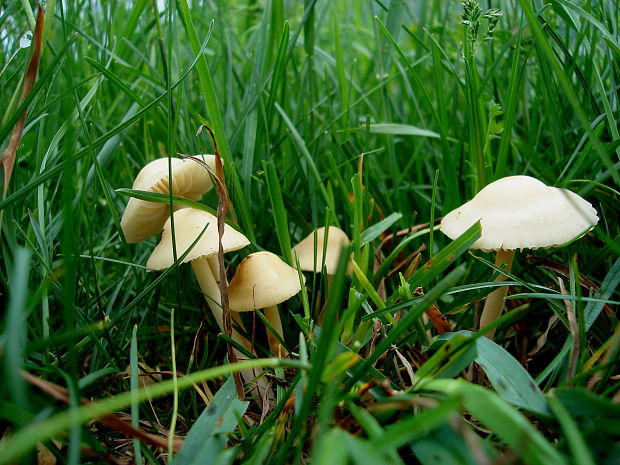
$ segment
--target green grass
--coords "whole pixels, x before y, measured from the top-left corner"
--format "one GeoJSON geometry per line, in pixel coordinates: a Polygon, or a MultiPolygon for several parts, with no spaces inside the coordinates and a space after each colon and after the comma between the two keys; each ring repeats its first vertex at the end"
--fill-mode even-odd
{"type": "MultiPolygon", "coordinates": [[[[168,427],[186,441],[173,463],[423,463],[616,463],[619,459],[620,256],[619,9],[617,1],[489,2],[503,13],[493,28],[486,1],[463,22],[460,2],[221,0],[47,2],[38,75],[31,92],[19,102],[32,49],[20,47],[20,37],[38,18],[34,4],[12,0],[0,8],[0,156],[25,109],[28,113],[6,196],[0,200],[0,463],[34,463],[37,444],[42,442],[65,464],[141,459],[145,463],[168,463],[168,427]],[[139,169],[157,157],[214,152],[209,134],[195,135],[202,123],[212,128],[222,158],[231,204],[228,221],[251,240],[251,246],[225,256],[230,278],[244,256],[265,248],[294,264],[289,250],[316,227],[339,225],[352,240],[353,274],[346,277],[344,261],[335,277],[307,274],[304,292],[279,306],[290,360],[272,359],[260,316],[243,314],[244,326],[255,342],[258,359],[231,366],[226,361],[226,344],[188,266],[179,263],[162,274],[144,269],[157,238],[128,245],[120,232],[120,220],[139,169]],[[591,233],[564,248],[523,252],[510,272],[511,294],[492,343],[476,331],[476,310],[493,285],[492,255],[466,249],[481,234],[476,225],[455,242],[427,227],[495,179],[522,173],[580,194],[596,207],[601,221],[591,233]],[[271,391],[267,408],[251,391],[238,400],[230,372],[262,366],[271,391]],[[162,440],[163,448],[102,422],[89,423],[110,413],[162,440]],[[421,316],[434,302],[455,330],[441,337],[421,316]],[[157,372],[149,392],[136,390],[144,372],[157,372]],[[23,370],[54,385],[31,384],[19,375],[23,370]],[[557,276],[563,278],[568,296],[562,295],[557,276]],[[418,269],[407,269],[420,253],[418,269]],[[432,338],[419,333],[423,324],[432,338]]],[[[203,209],[215,211],[218,199],[214,190],[201,199],[203,209]]],[[[169,195],[149,195],[153,201],[173,202],[169,195]]]]}

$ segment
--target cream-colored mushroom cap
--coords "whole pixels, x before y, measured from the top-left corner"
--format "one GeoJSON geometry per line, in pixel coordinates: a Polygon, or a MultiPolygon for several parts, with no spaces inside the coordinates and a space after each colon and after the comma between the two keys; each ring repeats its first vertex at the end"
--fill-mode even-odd
{"type": "MultiPolygon", "coordinates": [[[[189,208],[185,208],[174,212],[175,240],[177,257],[183,255],[191,246],[201,233],[207,224],[206,230],[195,245],[183,260],[184,263],[205,256],[209,256],[218,253],[218,241],[217,218],[213,215],[205,211],[189,208]]],[[[165,222],[161,240],[152,253],[147,263],[147,267],[158,270],[170,267],[174,262],[172,243],[171,222],[170,218],[165,222]]],[[[222,240],[224,252],[234,251],[247,246],[250,242],[245,236],[226,224],[222,240]]]]}
{"type": "Polygon", "coordinates": [[[264,251],[248,255],[239,265],[228,287],[230,309],[239,312],[270,307],[285,301],[299,292],[301,288],[298,272],[271,252],[264,251]]]}
{"type": "MultiPolygon", "coordinates": [[[[160,158],[149,163],[140,171],[131,189],[168,194],[170,185],[172,185],[172,194],[194,200],[199,200],[213,185],[208,171],[198,163],[192,160],[175,158],[170,159],[172,171],[172,183],[169,182],[168,158],[160,158]]],[[[132,243],[139,242],[161,232],[163,226],[169,215],[169,205],[141,200],[131,197],[121,220],[121,226],[127,242],[132,243]]],[[[201,155],[197,156],[215,170],[215,155],[201,155]]]]}
{"type": "Polygon", "coordinates": [[[528,248],[534,249],[560,246],[583,235],[599,222],[597,213],[590,203],[571,191],[561,188],[549,187],[537,179],[527,176],[510,176],[498,180],[486,186],[471,200],[442,218],[440,230],[453,240],[458,237],[477,221],[481,220],[482,236],[470,248],[486,250],[510,250],[528,248]]]}
{"type": "Polygon", "coordinates": [[[325,227],[318,228],[315,236],[315,232],[311,233],[292,249],[293,257],[296,252],[302,270],[318,273],[323,270],[323,257],[325,254],[325,267],[327,274],[335,274],[336,272],[341,251],[343,247],[349,244],[349,239],[344,231],[334,226],[328,226],[327,250],[324,254],[325,236],[325,227]],[[316,259],[315,256],[315,238],[316,236],[316,259]]]}

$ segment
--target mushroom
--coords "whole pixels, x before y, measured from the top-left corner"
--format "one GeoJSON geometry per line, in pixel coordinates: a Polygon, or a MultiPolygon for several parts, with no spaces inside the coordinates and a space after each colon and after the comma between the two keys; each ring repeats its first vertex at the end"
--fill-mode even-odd
{"type": "MultiPolygon", "coordinates": [[[[134,182],[132,189],[137,190],[168,194],[171,185],[173,194],[193,200],[199,200],[213,185],[209,172],[200,164],[188,159],[170,158],[161,158],[148,163],[139,173],[134,182]],[[169,182],[169,160],[172,168],[172,183],[169,182]]],[[[131,197],[121,220],[121,227],[128,243],[135,243],[145,240],[154,235],[160,233],[164,224],[169,217],[170,205],[146,201],[131,197]]],[[[215,169],[215,155],[199,155],[206,164],[215,169]]]]}
{"type": "MultiPolygon", "coordinates": [[[[277,305],[287,300],[299,292],[301,288],[298,272],[284,262],[276,255],[270,252],[263,251],[248,255],[238,266],[229,286],[229,302],[231,310],[238,312],[251,311],[257,309],[264,309],[265,316],[283,341],[283,330],[277,305]]],[[[268,332],[268,340],[272,354],[279,356],[285,356],[286,352],[273,333],[268,332]]]]}
{"type": "MultiPolygon", "coordinates": [[[[318,273],[323,271],[323,267],[328,277],[328,285],[331,280],[331,278],[336,272],[341,251],[344,246],[348,245],[350,241],[345,232],[334,226],[328,226],[327,230],[323,227],[318,228],[305,238],[292,249],[293,255],[297,254],[300,266],[303,271],[308,271],[318,273]]],[[[347,270],[347,274],[351,273],[350,264],[347,270]]]]}
{"type": "MultiPolygon", "coordinates": [[[[527,176],[510,176],[498,180],[486,186],[471,200],[442,218],[440,230],[449,237],[454,240],[477,221],[481,221],[482,235],[470,248],[480,249],[486,252],[496,251],[495,265],[510,273],[511,267],[516,249],[559,247],[582,236],[595,226],[598,221],[597,213],[591,204],[576,194],[563,188],[549,187],[537,179],[527,176]]],[[[480,328],[485,327],[500,316],[507,292],[507,286],[502,286],[488,294],[481,317],[480,328]]],[[[505,280],[506,276],[501,272],[494,281],[499,282],[505,280]]],[[[484,334],[492,340],[495,328],[484,334]]]]}
{"type": "MultiPolygon", "coordinates": [[[[183,255],[190,247],[206,226],[206,229],[191,251],[184,257],[183,262],[190,262],[201,289],[215,317],[220,329],[224,330],[220,291],[218,284],[219,279],[215,277],[209,262],[214,262],[219,270],[217,259],[219,243],[216,217],[205,211],[189,208],[185,208],[174,212],[175,234],[175,241],[177,256],[183,255]]],[[[157,270],[168,268],[175,262],[172,246],[171,222],[169,218],[164,224],[161,240],[152,253],[147,263],[147,267],[157,270]]],[[[249,240],[230,226],[225,225],[222,240],[224,253],[242,248],[249,244],[249,240]]],[[[251,349],[250,342],[233,328],[232,339],[240,343],[247,349],[251,349]]],[[[231,316],[239,328],[243,327],[238,314],[231,311],[231,316]]]]}

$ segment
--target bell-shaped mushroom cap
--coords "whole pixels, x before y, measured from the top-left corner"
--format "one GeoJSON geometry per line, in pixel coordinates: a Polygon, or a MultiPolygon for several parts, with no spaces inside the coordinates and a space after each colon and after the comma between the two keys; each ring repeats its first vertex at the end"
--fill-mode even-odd
{"type": "Polygon", "coordinates": [[[325,254],[325,266],[327,274],[335,275],[341,251],[343,247],[349,244],[349,239],[345,233],[340,229],[334,226],[328,226],[327,250],[324,255],[325,233],[325,227],[318,228],[316,231],[316,260],[315,257],[315,232],[311,233],[292,249],[293,257],[296,252],[300,264],[300,268],[305,271],[311,271],[317,273],[323,271],[323,257],[325,254]]]}
{"type": "MultiPolygon", "coordinates": [[[[175,239],[177,258],[186,252],[201,233],[207,224],[206,230],[195,245],[183,260],[184,263],[205,256],[216,254],[218,250],[218,241],[217,218],[213,215],[205,211],[189,208],[185,208],[174,212],[175,239]]],[[[147,263],[147,267],[158,270],[170,267],[174,262],[172,243],[171,224],[170,217],[164,224],[161,240],[152,253],[147,263]]],[[[222,240],[224,252],[237,250],[246,246],[250,243],[245,236],[226,224],[222,240]]]]}
{"type": "MultiPolygon", "coordinates": [[[[149,163],[140,171],[131,189],[168,194],[171,183],[173,194],[193,200],[199,200],[213,185],[208,171],[197,162],[187,159],[171,158],[172,178],[172,183],[169,182],[168,158],[160,158],[149,163]]],[[[131,197],[121,220],[121,226],[127,242],[132,243],[139,242],[161,232],[163,226],[169,215],[169,205],[141,200],[131,197]]],[[[215,170],[215,155],[200,155],[199,158],[215,170]]]]}
{"type": "Polygon", "coordinates": [[[276,255],[270,252],[263,251],[248,255],[239,265],[228,287],[230,310],[241,312],[270,307],[278,304],[297,294],[301,289],[298,272],[284,262],[276,255]]]}
{"type": "Polygon", "coordinates": [[[481,221],[482,233],[481,238],[470,247],[487,251],[503,249],[508,250],[528,248],[539,248],[558,247],[585,234],[598,222],[597,212],[591,204],[576,194],[563,188],[549,187],[537,179],[527,176],[510,176],[498,180],[484,187],[473,199],[449,213],[442,219],[440,230],[450,238],[455,239],[477,221],[481,221]]]}

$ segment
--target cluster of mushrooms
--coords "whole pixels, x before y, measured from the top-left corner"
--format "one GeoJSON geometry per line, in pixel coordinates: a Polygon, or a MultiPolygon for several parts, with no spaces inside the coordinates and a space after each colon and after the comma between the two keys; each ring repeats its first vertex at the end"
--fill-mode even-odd
{"type": "MultiPolygon", "coordinates": [[[[481,222],[482,235],[470,248],[496,252],[496,267],[509,274],[516,249],[559,247],[582,236],[598,223],[597,213],[590,203],[571,191],[548,186],[530,176],[509,176],[487,185],[470,201],[445,216],[441,222],[440,230],[452,239],[456,239],[477,221],[481,222]]],[[[206,211],[176,206],[174,213],[174,240],[177,255],[174,255],[169,205],[130,198],[120,225],[128,243],[139,242],[161,232],[161,239],[147,262],[147,268],[159,270],[169,267],[194,244],[182,262],[190,262],[205,298],[220,328],[224,331],[219,281],[217,218],[206,211]]],[[[277,305],[300,292],[302,284],[297,271],[271,252],[263,251],[248,255],[239,265],[228,287],[231,314],[234,324],[232,339],[254,354],[253,346],[242,333],[245,329],[238,313],[261,309],[278,335],[267,332],[272,355],[287,356],[286,350],[280,343],[284,338],[277,305]]],[[[170,187],[175,195],[197,201],[213,186],[209,171],[190,159],[160,158],[146,165],[137,176],[132,189],[169,194],[170,187]],[[169,161],[173,180],[169,179],[169,161]]],[[[341,248],[350,242],[344,232],[334,226],[318,229],[293,248],[303,271],[335,273],[341,248]]],[[[479,327],[484,328],[498,318],[502,310],[507,291],[507,286],[499,286],[487,296],[479,327]]],[[[222,241],[224,253],[231,252],[249,245],[249,240],[229,225],[225,225],[222,241]]],[[[212,155],[200,155],[202,161],[214,169],[216,158],[212,155]]],[[[499,272],[496,281],[506,280],[506,276],[499,272]]],[[[484,334],[493,339],[494,328],[484,334]]],[[[246,381],[255,375],[245,373],[246,381]]]]}
{"type": "MultiPolygon", "coordinates": [[[[161,239],[145,265],[151,270],[162,270],[172,266],[177,258],[186,254],[182,262],[190,262],[201,290],[221,330],[224,331],[223,313],[221,305],[219,263],[218,257],[219,241],[216,216],[202,210],[175,206],[173,215],[174,231],[174,242],[168,204],[150,202],[131,197],[121,220],[121,227],[127,243],[136,243],[161,233],[161,239]]],[[[302,285],[297,271],[271,252],[261,251],[249,255],[242,260],[228,286],[229,304],[233,324],[232,339],[251,353],[255,353],[251,343],[244,335],[245,330],[239,313],[261,309],[277,335],[267,331],[271,354],[282,357],[288,354],[280,342],[285,340],[277,305],[299,293],[302,285]]],[[[202,165],[190,159],[160,158],[149,163],[141,170],[132,186],[134,190],[167,194],[172,190],[173,195],[197,201],[213,187],[210,174],[202,165]],[[172,176],[171,182],[169,176],[169,160],[172,176]]],[[[325,238],[325,228],[320,228],[293,248],[293,258],[297,257],[302,271],[334,273],[341,248],[350,241],[343,232],[335,227],[330,227],[325,238]]],[[[249,245],[251,241],[226,223],[221,241],[224,253],[233,252],[249,245]]],[[[199,158],[214,171],[215,167],[215,155],[200,155],[199,158]]],[[[242,373],[246,381],[255,378],[253,373],[242,373]]],[[[247,358],[236,350],[239,359],[247,358]]]]}

